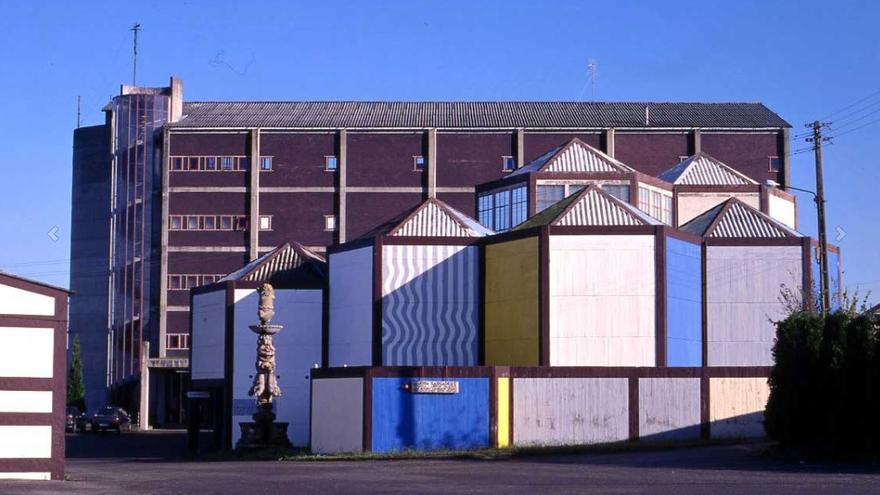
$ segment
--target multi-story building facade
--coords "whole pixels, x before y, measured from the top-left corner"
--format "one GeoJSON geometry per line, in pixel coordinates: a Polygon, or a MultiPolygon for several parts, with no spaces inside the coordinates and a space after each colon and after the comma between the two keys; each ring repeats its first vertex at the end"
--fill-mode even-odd
{"type": "Polygon", "coordinates": [[[190,325],[189,289],[215,280],[287,241],[296,241],[317,251],[360,237],[427,198],[436,197],[468,215],[477,216],[477,185],[500,181],[528,163],[575,138],[647,176],[655,176],[698,152],[706,152],[762,184],[769,178],[785,186],[789,179],[788,123],[761,104],[518,102],[183,102],[178,80],[167,89],[125,88],[108,108],[108,132],[112,136],[109,186],[113,185],[111,252],[110,343],[99,358],[108,362],[109,385],[120,392],[116,398],[150,410],[149,423],[177,423],[185,386],[190,325]]]}

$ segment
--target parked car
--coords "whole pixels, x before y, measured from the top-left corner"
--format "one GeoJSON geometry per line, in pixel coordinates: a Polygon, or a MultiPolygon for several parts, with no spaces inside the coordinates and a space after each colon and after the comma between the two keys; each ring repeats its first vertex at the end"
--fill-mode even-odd
{"type": "Polygon", "coordinates": [[[68,406],[66,409],[66,417],[65,430],[69,432],[75,432],[83,430],[83,414],[78,407],[72,406],[68,406]]]}
{"type": "Polygon", "coordinates": [[[112,406],[100,407],[89,419],[92,433],[104,430],[113,430],[118,433],[131,430],[131,419],[128,413],[124,410],[118,407],[112,406]]]}

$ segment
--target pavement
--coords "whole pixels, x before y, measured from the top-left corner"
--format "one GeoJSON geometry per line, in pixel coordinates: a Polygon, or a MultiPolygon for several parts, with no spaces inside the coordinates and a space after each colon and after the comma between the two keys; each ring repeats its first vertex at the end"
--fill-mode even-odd
{"type": "Polygon", "coordinates": [[[664,450],[586,453],[485,459],[382,460],[296,462],[260,461],[196,461],[186,457],[184,432],[150,432],[123,434],[69,434],[67,440],[67,481],[39,482],[16,481],[0,482],[0,494],[183,494],[246,493],[250,495],[280,493],[350,493],[413,494],[424,493],[521,494],[560,493],[633,494],[794,494],[798,495],[880,493],[880,472],[864,466],[837,466],[773,459],[764,454],[765,444],[720,445],[664,450]]]}

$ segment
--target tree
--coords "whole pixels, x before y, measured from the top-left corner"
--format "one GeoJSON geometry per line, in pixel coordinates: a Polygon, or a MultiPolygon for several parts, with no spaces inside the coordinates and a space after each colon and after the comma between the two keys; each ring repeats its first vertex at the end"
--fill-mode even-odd
{"type": "Polygon", "coordinates": [[[81,411],[85,411],[85,386],[83,376],[83,366],[80,342],[77,334],[74,338],[73,342],[71,363],[68,375],[67,390],[67,406],[77,406],[81,411]]]}

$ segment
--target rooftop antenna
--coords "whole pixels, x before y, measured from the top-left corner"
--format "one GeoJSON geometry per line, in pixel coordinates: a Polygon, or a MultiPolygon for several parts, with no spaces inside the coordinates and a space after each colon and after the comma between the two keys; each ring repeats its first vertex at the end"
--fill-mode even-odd
{"type": "Polygon", "coordinates": [[[141,29],[141,24],[137,23],[130,29],[133,33],[133,74],[132,85],[136,86],[137,65],[138,47],[138,34],[141,29]]]}
{"type": "Polygon", "coordinates": [[[591,101],[595,101],[596,93],[596,78],[598,66],[597,61],[590,59],[587,68],[588,68],[591,87],[591,101]]]}
{"type": "Polygon", "coordinates": [[[81,124],[81,97],[79,94],[77,97],[77,128],[80,128],[81,124]]]}

